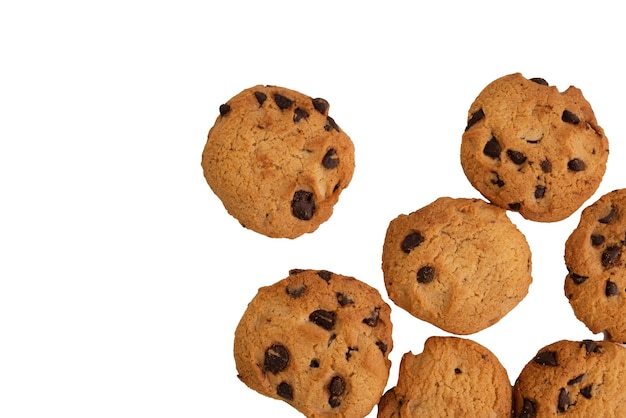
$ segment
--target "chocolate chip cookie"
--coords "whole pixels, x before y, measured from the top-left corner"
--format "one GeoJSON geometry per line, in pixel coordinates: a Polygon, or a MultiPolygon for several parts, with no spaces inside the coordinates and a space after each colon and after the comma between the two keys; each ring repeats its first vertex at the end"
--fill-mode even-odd
{"type": "Polygon", "coordinates": [[[606,194],[582,211],[579,223],[567,240],[565,246],[565,261],[568,271],[564,286],[566,295],[576,316],[594,333],[604,332],[606,339],[621,343],[626,342],[626,189],[619,189],[606,194]]]}
{"type": "Polygon", "coordinates": [[[525,297],[532,280],[531,273],[531,252],[525,237],[509,219],[506,210],[479,199],[470,199],[443,197],[408,215],[400,215],[389,223],[383,247],[382,267],[386,289],[390,298],[393,302],[413,315],[446,331],[457,334],[471,334],[487,328],[500,320],[525,297]]]}
{"type": "Polygon", "coordinates": [[[571,86],[562,93],[541,78],[528,79],[517,73],[499,78],[485,87],[470,107],[467,125],[462,137],[461,152],[461,162],[465,175],[473,186],[491,202],[506,209],[519,212],[524,218],[535,221],[552,222],[565,219],[583,205],[597,189],[603,177],[609,152],[608,141],[603,130],[598,124],[591,107],[578,88],[571,86]]]}
{"type": "Polygon", "coordinates": [[[607,417],[620,417],[625,415],[626,395],[623,384],[626,377],[626,348],[612,342],[574,341],[561,340],[542,348],[537,354],[522,370],[514,385],[514,417],[521,418],[564,417],[572,418],[607,417]]]}
{"type": "Polygon", "coordinates": [[[239,377],[246,385],[264,395],[287,402],[308,417],[365,417],[379,401],[387,382],[391,363],[388,356],[392,348],[392,325],[390,319],[390,308],[382,299],[377,290],[354,278],[325,271],[303,270],[292,270],[288,277],[270,286],[261,288],[248,306],[235,331],[234,354],[239,377]]]}
{"type": "Polygon", "coordinates": [[[355,168],[354,146],[350,138],[329,115],[329,102],[320,98],[313,98],[292,90],[280,87],[259,85],[243,91],[219,107],[219,115],[208,135],[201,162],[206,180],[213,191],[221,200],[226,210],[246,228],[273,238],[294,238],[314,231],[330,217],[342,191],[349,185],[355,168]]]}
{"type": "Polygon", "coordinates": [[[457,337],[431,337],[425,341],[423,352],[417,355],[405,353],[401,360],[397,385],[388,390],[382,398],[378,407],[378,418],[441,417],[470,417],[497,418],[510,417],[512,409],[512,388],[507,372],[496,356],[485,347],[471,340],[457,337]]]}

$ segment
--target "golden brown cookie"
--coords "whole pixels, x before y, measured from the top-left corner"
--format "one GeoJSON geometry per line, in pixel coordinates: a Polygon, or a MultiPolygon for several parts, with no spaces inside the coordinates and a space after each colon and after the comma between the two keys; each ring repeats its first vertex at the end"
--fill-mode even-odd
{"type": "Polygon", "coordinates": [[[565,280],[564,291],[575,314],[593,333],[604,332],[606,339],[622,343],[626,341],[626,189],[619,189],[606,194],[582,211],[579,223],[566,242],[565,247],[565,263],[569,272],[565,280]]]}
{"type": "Polygon", "coordinates": [[[525,237],[508,218],[506,210],[479,199],[457,199],[443,197],[408,215],[400,215],[389,223],[383,247],[382,267],[386,289],[391,300],[414,316],[449,332],[457,334],[471,334],[487,328],[501,319],[525,297],[532,280],[531,273],[531,252],[525,237]]]}
{"type": "Polygon", "coordinates": [[[314,231],[331,216],[340,194],[350,183],[355,166],[353,142],[328,114],[329,104],[325,99],[315,98],[281,87],[260,85],[242,91],[219,108],[220,114],[209,132],[202,156],[204,175],[210,187],[221,200],[228,212],[247,228],[270,237],[294,238],[314,231]]]}
{"type": "Polygon", "coordinates": [[[467,126],[462,136],[461,153],[461,162],[465,175],[473,186],[491,202],[506,209],[519,212],[526,219],[544,222],[558,221],[566,218],[579,208],[597,189],[604,175],[609,151],[607,139],[602,128],[598,125],[591,107],[578,88],[572,86],[562,93],[541,78],[528,79],[517,73],[499,78],[485,87],[470,107],[467,126]]]}
{"type": "Polygon", "coordinates": [[[425,341],[423,352],[417,355],[405,353],[401,360],[397,385],[388,390],[380,401],[377,418],[410,418],[414,417],[427,418],[456,417],[509,418],[512,410],[512,390],[510,381],[506,370],[495,355],[485,347],[471,340],[455,337],[431,337],[425,341]]]}
{"type": "Polygon", "coordinates": [[[327,271],[292,270],[289,276],[273,285],[261,288],[248,306],[235,331],[234,354],[239,378],[248,386],[266,396],[285,401],[308,417],[331,417],[361,418],[367,415],[379,401],[387,382],[391,363],[388,356],[392,348],[392,325],[390,319],[390,308],[382,299],[377,290],[354,278],[331,273],[327,271]]]}
{"type": "Polygon", "coordinates": [[[537,354],[522,370],[514,385],[514,418],[525,418],[564,417],[570,418],[617,417],[625,416],[626,394],[623,383],[626,378],[626,348],[612,342],[576,341],[561,340],[542,348],[537,354]]]}

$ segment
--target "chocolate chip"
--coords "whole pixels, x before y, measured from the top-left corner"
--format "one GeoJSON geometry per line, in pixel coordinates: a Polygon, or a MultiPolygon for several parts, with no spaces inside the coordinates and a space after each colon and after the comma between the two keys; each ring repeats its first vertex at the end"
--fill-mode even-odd
{"type": "Polygon", "coordinates": [[[582,374],[581,374],[572,379],[570,379],[567,383],[567,385],[574,385],[581,382],[585,375],[584,373],[582,374]]]}
{"type": "Polygon", "coordinates": [[[535,402],[530,400],[526,398],[523,399],[523,404],[522,409],[520,413],[519,418],[535,418],[537,415],[537,410],[535,402]]]}
{"type": "Polygon", "coordinates": [[[610,246],[606,248],[604,252],[602,253],[601,260],[603,267],[607,268],[611,267],[617,263],[620,258],[621,254],[621,247],[613,245],[615,246],[610,246]]]}
{"type": "Polygon", "coordinates": [[[313,312],[309,315],[309,320],[320,327],[324,329],[329,331],[333,329],[335,325],[336,316],[335,312],[323,310],[320,309],[313,312]]]}
{"type": "Polygon", "coordinates": [[[606,281],[605,291],[605,295],[608,297],[617,296],[619,293],[619,289],[617,285],[617,284],[609,280],[606,281]]]}
{"type": "Polygon", "coordinates": [[[314,368],[319,368],[320,364],[318,359],[312,359],[310,362],[310,363],[309,367],[314,368]]]}
{"type": "Polygon", "coordinates": [[[287,286],[286,289],[286,293],[291,297],[295,299],[299,298],[300,297],[304,294],[306,290],[306,285],[302,285],[298,287],[293,287],[287,286]]]}
{"type": "Polygon", "coordinates": [[[521,208],[521,203],[519,202],[516,202],[508,204],[509,209],[513,211],[519,211],[521,208]]]}
{"type": "Polygon", "coordinates": [[[329,116],[327,118],[327,123],[324,127],[324,128],[326,131],[330,131],[333,129],[334,129],[339,132],[340,131],[339,127],[334,120],[334,119],[329,116]]]}
{"type": "Polygon", "coordinates": [[[315,212],[316,207],[313,193],[303,190],[299,190],[295,192],[291,203],[292,213],[296,218],[303,220],[310,220],[313,216],[315,212]]]}
{"type": "Polygon", "coordinates": [[[580,345],[581,347],[584,346],[586,351],[587,355],[591,353],[600,353],[601,351],[601,345],[598,343],[594,341],[590,340],[583,340],[580,345]]]}
{"type": "Polygon", "coordinates": [[[485,115],[483,110],[479,108],[479,110],[473,113],[468,121],[465,131],[469,130],[472,126],[482,119],[483,119],[485,115]]]}
{"type": "Polygon", "coordinates": [[[592,384],[589,385],[584,387],[580,389],[580,394],[587,399],[591,399],[593,386],[592,384]]]}
{"type": "Polygon", "coordinates": [[[369,317],[365,318],[362,322],[367,325],[371,327],[374,327],[378,325],[379,320],[380,308],[376,307],[377,308],[374,308],[369,317]]]}
{"type": "Polygon", "coordinates": [[[348,347],[348,349],[345,355],[346,361],[348,361],[351,357],[352,356],[351,352],[354,351],[358,351],[358,348],[356,347],[348,347]]]}
{"type": "Polygon", "coordinates": [[[304,269],[293,269],[289,270],[289,275],[293,275],[303,273],[301,272],[307,271],[304,269]]]}
{"type": "Polygon", "coordinates": [[[274,344],[267,349],[265,353],[264,364],[264,370],[271,373],[276,374],[286,368],[289,362],[290,356],[288,350],[282,345],[278,344],[274,344]]]}
{"type": "Polygon", "coordinates": [[[325,99],[321,98],[316,98],[311,100],[315,109],[322,114],[325,115],[327,114],[329,108],[329,104],[325,99]]]}
{"type": "Polygon", "coordinates": [[[460,368],[455,368],[454,371],[455,374],[461,374],[462,372],[460,368]]]}
{"type": "Polygon", "coordinates": [[[376,341],[375,345],[376,344],[379,348],[384,355],[387,352],[388,348],[387,344],[379,340],[380,341],[376,341]]]}
{"type": "Polygon", "coordinates": [[[544,79],[542,78],[531,78],[530,81],[531,81],[544,86],[549,86],[548,82],[544,79]]]}
{"type": "Polygon", "coordinates": [[[330,346],[335,340],[337,336],[335,333],[332,333],[329,338],[327,342],[327,347],[331,347],[330,346]]]}
{"type": "Polygon", "coordinates": [[[592,234],[591,237],[590,236],[592,246],[598,246],[602,245],[605,241],[605,237],[602,235],[596,234],[592,234]]]}
{"type": "Polygon", "coordinates": [[[537,185],[535,189],[534,196],[537,199],[542,199],[545,195],[546,190],[546,186],[544,185],[537,185]]]}
{"type": "Polygon", "coordinates": [[[500,177],[498,173],[494,171],[493,171],[490,173],[494,176],[491,180],[491,183],[499,187],[503,187],[505,184],[505,183],[500,177]]]}
{"type": "Polygon", "coordinates": [[[524,163],[527,159],[527,158],[523,152],[512,150],[507,150],[507,155],[512,162],[518,165],[520,165],[524,163]]]}
{"type": "Polygon", "coordinates": [[[219,112],[221,116],[225,116],[226,114],[230,112],[231,108],[230,105],[226,104],[222,104],[219,108],[219,112]]]}
{"type": "Polygon", "coordinates": [[[612,206],[609,213],[605,216],[597,220],[599,222],[603,224],[608,224],[614,221],[616,217],[616,212],[614,207],[612,206]]]}
{"type": "Polygon", "coordinates": [[[589,277],[589,276],[580,275],[576,273],[572,272],[570,272],[568,277],[575,283],[573,284],[579,285],[585,282],[589,277]]]}
{"type": "Polygon", "coordinates": [[[540,166],[543,172],[546,173],[550,173],[552,168],[551,165],[550,161],[546,159],[540,162],[540,166]]]}
{"type": "Polygon", "coordinates": [[[255,91],[254,94],[259,104],[259,106],[262,106],[265,101],[266,101],[267,97],[268,96],[264,93],[259,91],[255,91]]]}
{"type": "Polygon", "coordinates": [[[297,123],[303,119],[307,119],[309,116],[308,112],[300,108],[296,108],[294,111],[293,122],[296,123],[297,123]]]}
{"type": "Polygon", "coordinates": [[[341,307],[342,306],[343,307],[350,304],[353,304],[354,302],[350,297],[342,293],[337,292],[336,295],[337,300],[341,307]]]}
{"type": "Polygon", "coordinates": [[[569,408],[570,404],[570,398],[569,393],[565,388],[561,388],[559,392],[557,407],[558,412],[564,412],[569,408]]]}
{"type": "Polygon", "coordinates": [[[408,234],[401,243],[401,247],[402,251],[408,254],[415,248],[421,244],[424,240],[424,237],[419,232],[415,231],[408,234]]]}
{"type": "Polygon", "coordinates": [[[320,278],[321,278],[327,282],[329,282],[331,279],[333,273],[329,271],[325,270],[321,270],[316,273],[320,278]]]}
{"type": "Polygon", "coordinates": [[[568,169],[575,172],[584,171],[586,167],[585,163],[581,159],[575,158],[567,162],[568,169]]]}
{"type": "Polygon", "coordinates": [[[423,283],[423,284],[432,282],[434,280],[435,276],[435,271],[434,267],[429,266],[425,266],[421,268],[420,268],[417,273],[417,279],[418,283],[423,283]]]}
{"type": "Polygon", "coordinates": [[[330,395],[329,399],[329,403],[332,408],[336,408],[340,405],[341,401],[339,398],[345,392],[346,386],[344,379],[340,376],[334,376],[331,380],[328,386],[328,391],[330,395]]]}
{"type": "Polygon", "coordinates": [[[278,93],[274,93],[274,100],[278,107],[282,110],[288,109],[289,108],[293,106],[294,102],[294,101],[278,93]]]}
{"type": "Polygon", "coordinates": [[[335,149],[332,148],[327,151],[322,160],[322,165],[327,169],[332,169],[336,168],[339,163],[339,159],[338,157],[335,149]]]}
{"type": "Polygon", "coordinates": [[[534,359],[534,363],[535,362],[541,365],[548,366],[558,366],[557,356],[556,352],[552,351],[543,351],[545,352],[538,353],[534,359]]]}
{"type": "Polygon", "coordinates": [[[578,124],[581,120],[572,112],[568,110],[564,110],[562,114],[562,121],[567,122],[565,123],[578,124]]]}
{"type": "Polygon", "coordinates": [[[500,158],[500,155],[502,150],[501,146],[495,137],[492,136],[491,138],[486,144],[483,150],[483,153],[489,157],[493,158],[494,159],[500,158]]]}
{"type": "Polygon", "coordinates": [[[293,400],[293,390],[292,386],[287,383],[283,381],[277,387],[277,395],[285,399],[289,400],[293,400]]]}

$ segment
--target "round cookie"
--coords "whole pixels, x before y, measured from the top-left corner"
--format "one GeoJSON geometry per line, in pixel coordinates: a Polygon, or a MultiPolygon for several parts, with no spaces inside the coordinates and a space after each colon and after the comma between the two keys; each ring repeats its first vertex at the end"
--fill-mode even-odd
{"type": "Polygon", "coordinates": [[[624,416],[624,407],[626,403],[626,392],[623,387],[623,383],[626,378],[626,348],[612,342],[576,341],[561,340],[542,348],[537,354],[522,370],[514,385],[514,418],[569,417],[567,418],[612,417],[624,416]]]}
{"type": "Polygon", "coordinates": [[[487,328],[500,320],[525,297],[532,280],[531,273],[531,252],[525,237],[508,218],[506,210],[479,199],[458,199],[443,197],[408,215],[400,215],[389,223],[383,247],[382,267],[386,289],[391,300],[414,316],[451,333],[460,334],[471,334],[487,328]]]}
{"type": "Polygon", "coordinates": [[[222,202],[227,211],[247,228],[273,238],[294,238],[314,231],[330,217],[341,193],[350,183],[355,166],[353,142],[328,114],[329,104],[325,99],[311,97],[282,87],[258,85],[243,91],[219,107],[220,114],[209,132],[201,163],[207,183],[222,202]]]}
{"type": "Polygon", "coordinates": [[[430,337],[425,341],[423,353],[416,355],[405,353],[401,360],[397,385],[388,390],[380,401],[377,418],[401,418],[418,417],[422,418],[461,417],[500,418],[510,416],[512,409],[512,390],[510,381],[506,370],[494,354],[483,346],[471,340],[455,337],[430,337]]]}
{"type": "Polygon", "coordinates": [[[248,306],[235,331],[234,354],[239,378],[248,386],[266,396],[285,401],[308,417],[365,417],[380,400],[387,382],[391,363],[388,356],[392,348],[392,325],[390,319],[390,308],[382,299],[379,291],[356,279],[326,271],[292,270],[289,276],[273,285],[261,288],[248,306]]]}
{"type": "Polygon", "coordinates": [[[565,293],[576,316],[594,333],[604,332],[606,339],[623,344],[626,340],[626,189],[619,189],[606,194],[582,211],[579,223],[565,243],[565,261],[568,271],[564,287],[565,293]]]}
{"type": "Polygon", "coordinates": [[[470,183],[489,201],[506,209],[519,212],[525,219],[543,222],[552,222],[565,219],[578,209],[597,189],[604,174],[608,157],[608,141],[602,128],[598,125],[591,107],[578,88],[572,86],[562,93],[541,78],[528,79],[517,73],[502,77],[490,83],[477,97],[469,109],[468,123],[462,137],[460,158],[463,170],[470,183]]]}

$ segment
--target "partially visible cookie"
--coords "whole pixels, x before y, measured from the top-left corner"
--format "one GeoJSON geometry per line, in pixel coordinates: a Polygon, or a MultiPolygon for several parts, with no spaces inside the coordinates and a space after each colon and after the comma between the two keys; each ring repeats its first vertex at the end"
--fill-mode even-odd
{"type": "Polygon", "coordinates": [[[525,237],[508,218],[506,210],[479,199],[470,199],[443,197],[408,215],[400,215],[389,223],[385,238],[382,256],[382,267],[386,289],[390,298],[393,302],[413,315],[446,331],[457,334],[471,334],[487,328],[497,322],[516,306],[526,295],[532,280],[531,273],[531,251],[525,237]]]}
{"type": "Polygon", "coordinates": [[[243,91],[219,107],[220,114],[210,130],[202,156],[202,166],[206,180],[213,191],[221,200],[227,211],[245,227],[270,237],[281,238],[294,238],[314,231],[330,217],[342,191],[349,185],[355,167],[353,143],[349,137],[328,114],[329,104],[325,99],[310,97],[296,91],[280,87],[258,85],[243,91]]]}
{"type": "Polygon", "coordinates": [[[246,385],[264,395],[285,401],[308,417],[365,417],[379,401],[387,382],[391,363],[388,356],[392,348],[392,325],[390,319],[390,308],[382,299],[378,291],[357,279],[325,271],[303,270],[292,270],[289,276],[273,285],[261,288],[248,306],[236,329],[234,344],[234,356],[239,377],[246,385]]]}
{"type": "Polygon", "coordinates": [[[581,342],[562,340],[542,348],[537,354],[522,370],[514,385],[514,417],[521,418],[566,417],[570,418],[609,417],[623,417],[626,403],[626,392],[623,387],[626,376],[626,348],[611,342],[598,342],[587,340],[581,342]]]}
{"type": "Polygon", "coordinates": [[[591,107],[578,88],[572,86],[562,93],[541,78],[528,79],[517,73],[502,77],[492,82],[482,90],[470,107],[467,125],[462,137],[461,152],[461,162],[465,175],[473,186],[491,202],[506,209],[519,212],[524,218],[535,221],[551,222],[565,219],[578,209],[597,189],[603,177],[609,152],[608,141],[603,130],[598,124],[591,107]]]}
{"type": "Polygon", "coordinates": [[[565,263],[569,272],[565,280],[564,291],[575,314],[593,333],[604,332],[606,339],[622,343],[626,342],[626,189],[619,189],[606,194],[582,211],[579,223],[567,240],[565,246],[565,263]]]}
{"type": "Polygon", "coordinates": [[[485,347],[471,340],[457,337],[431,337],[425,341],[423,352],[419,354],[405,353],[401,360],[397,385],[388,390],[380,401],[377,418],[407,418],[416,417],[425,418],[456,417],[509,418],[512,410],[512,390],[510,381],[506,370],[495,355],[485,347]]]}

